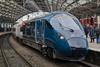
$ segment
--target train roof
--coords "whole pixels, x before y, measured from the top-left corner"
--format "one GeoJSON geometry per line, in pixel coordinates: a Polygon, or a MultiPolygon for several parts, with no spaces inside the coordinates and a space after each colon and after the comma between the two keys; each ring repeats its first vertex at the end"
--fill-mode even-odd
{"type": "Polygon", "coordinates": [[[27,21],[25,22],[30,22],[41,19],[47,19],[47,20],[51,18],[53,16],[57,14],[65,13],[66,14],[72,17],[73,18],[77,18],[71,14],[67,12],[56,11],[54,12],[49,13],[44,16],[40,17],[37,17],[27,21]]]}

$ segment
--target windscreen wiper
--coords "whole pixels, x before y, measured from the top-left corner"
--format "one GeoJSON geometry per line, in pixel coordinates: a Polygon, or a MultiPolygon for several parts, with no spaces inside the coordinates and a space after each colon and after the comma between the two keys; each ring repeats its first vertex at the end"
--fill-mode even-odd
{"type": "Polygon", "coordinates": [[[71,28],[63,26],[60,22],[59,24],[62,28],[62,29],[66,28],[70,30],[70,32],[74,32],[75,31],[71,28]]]}

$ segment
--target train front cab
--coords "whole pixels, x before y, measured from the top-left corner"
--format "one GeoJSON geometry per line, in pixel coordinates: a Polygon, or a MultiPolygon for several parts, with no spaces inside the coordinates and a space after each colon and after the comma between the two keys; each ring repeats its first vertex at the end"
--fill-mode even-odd
{"type": "MultiPolygon", "coordinates": [[[[34,29],[31,27],[33,27],[32,24],[31,24],[28,26],[24,28],[29,28],[29,27],[33,29],[30,29],[25,29],[23,36],[26,38],[26,36],[29,40],[30,38],[31,37],[35,35],[34,39],[33,37],[31,41],[33,41],[37,43],[37,44],[34,45],[38,46],[34,48],[38,48],[36,49],[40,48],[39,49],[43,54],[47,54],[49,57],[53,58],[57,58],[65,60],[78,60],[84,57],[85,57],[85,56],[87,53],[88,46],[87,45],[87,41],[85,37],[84,33],[81,26],[76,18],[73,18],[68,15],[64,14],[58,14],[56,15],[55,13],[55,15],[50,18],[51,17],[47,18],[44,18],[38,19],[34,21],[30,22],[30,23],[34,23],[33,26],[34,24],[34,29]],[[29,30],[30,30],[31,34],[28,34],[29,33],[29,30]],[[28,35],[27,37],[26,35],[27,33],[28,35]]],[[[33,45],[35,44],[31,45],[33,47],[35,46],[33,45]]],[[[30,41],[29,43],[31,43],[30,41]]]]}
{"type": "Polygon", "coordinates": [[[86,38],[82,27],[78,20],[74,17],[70,15],[66,14],[57,14],[56,16],[56,13],[51,19],[50,17],[49,21],[46,21],[45,32],[45,41],[46,45],[52,48],[53,50],[51,51],[54,51],[51,56],[53,56],[54,53],[54,57],[57,56],[55,57],[61,59],[66,60],[71,60],[69,61],[73,60],[71,61],[77,60],[75,61],[82,60],[83,60],[87,54],[88,50],[88,45],[87,40],[86,38]]]}

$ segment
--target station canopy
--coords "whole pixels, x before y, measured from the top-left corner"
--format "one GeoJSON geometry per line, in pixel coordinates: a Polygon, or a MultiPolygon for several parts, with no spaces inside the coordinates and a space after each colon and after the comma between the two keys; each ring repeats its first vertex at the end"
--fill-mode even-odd
{"type": "Polygon", "coordinates": [[[99,6],[100,2],[99,0],[0,0],[0,17],[6,17],[11,19],[16,20],[25,15],[33,12],[40,12],[38,11],[46,12],[61,11],[69,11],[76,14],[81,14],[81,12],[83,8],[87,10],[88,12],[88,10],[93,12],[94,10],[95,7],[96,7],[96,8],[99,7],[100,7],[100,6],[99,6]],[[81,9],[80,11],[79,13],[79,11],[80,10],[76,10],[76,8],[79,9],[81,9]],[[94,3],[94,7],[95,5],[94,9],[93,7],[90,6],[93,6],[94,3]],[[91,5],[86,5],[89,4],[91,5]]]}

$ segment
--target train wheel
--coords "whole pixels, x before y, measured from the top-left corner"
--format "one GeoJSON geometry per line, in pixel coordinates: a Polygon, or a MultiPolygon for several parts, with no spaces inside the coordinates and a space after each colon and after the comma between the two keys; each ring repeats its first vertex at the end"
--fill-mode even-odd
{"type": "Polygon", "coordinates": [[[55,54],[54,49],[50,48],[47,48],[47,53],[48,57],[55,59],[56,59],[56,55],[55,54]]]}

